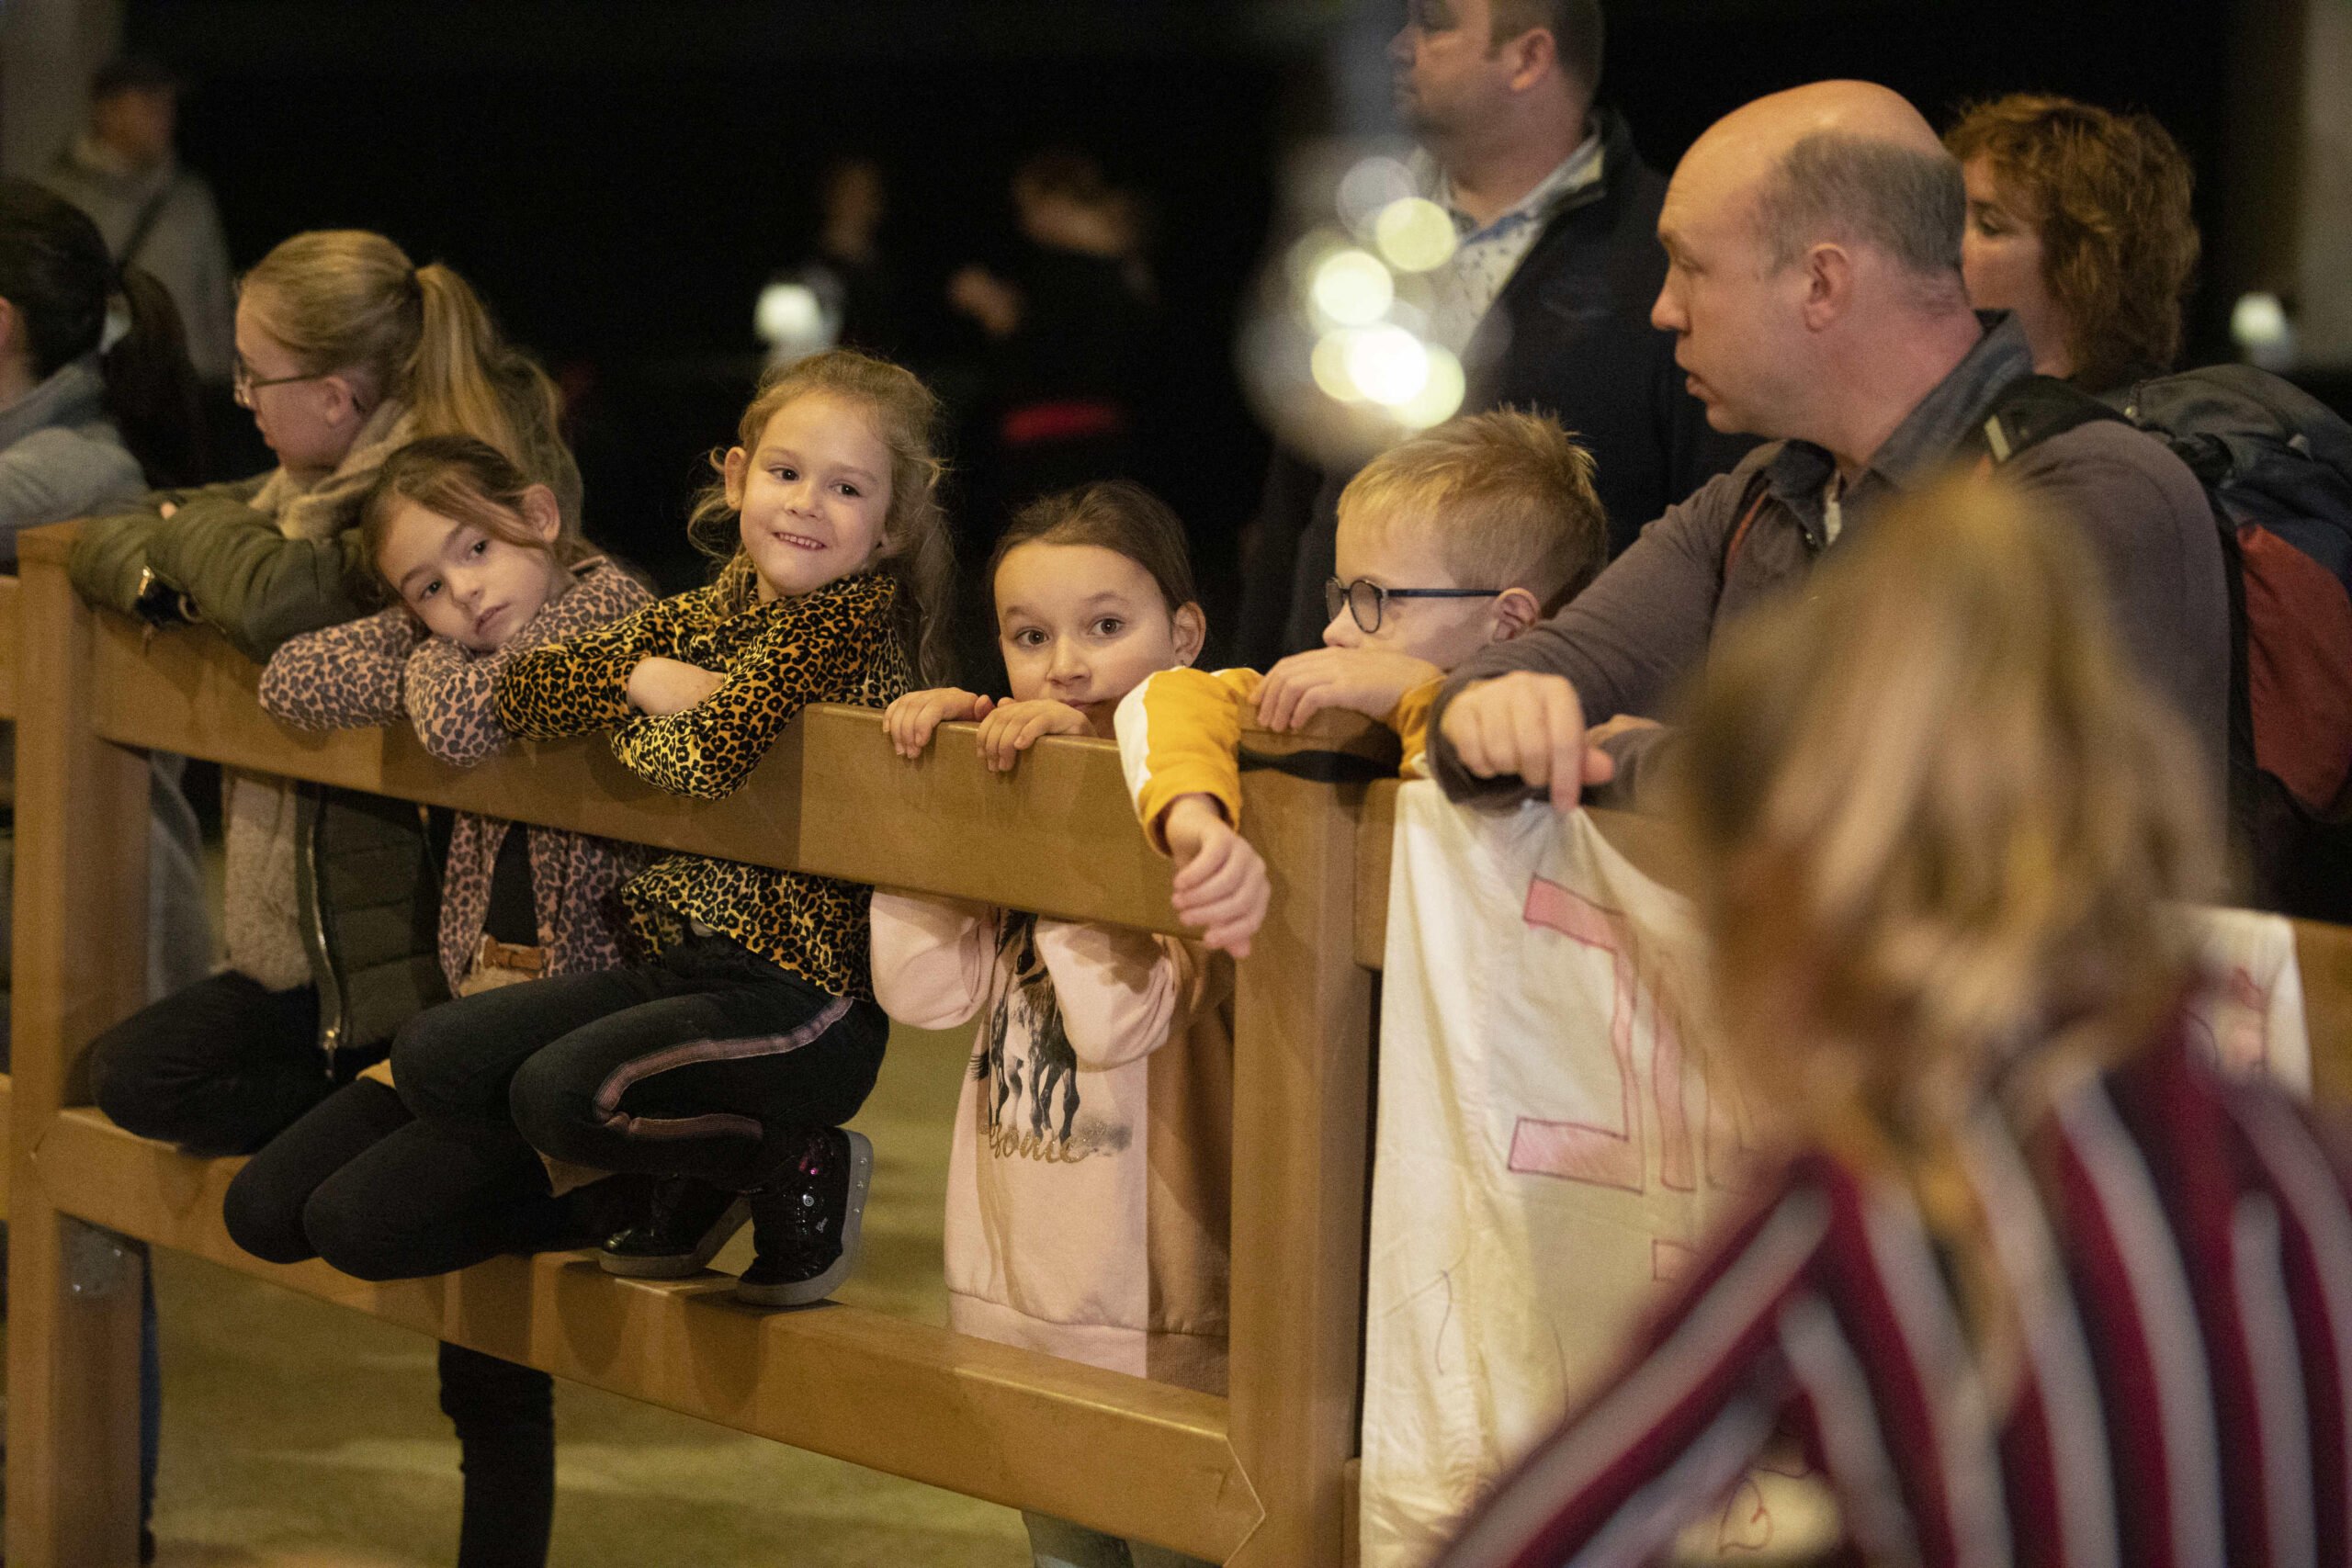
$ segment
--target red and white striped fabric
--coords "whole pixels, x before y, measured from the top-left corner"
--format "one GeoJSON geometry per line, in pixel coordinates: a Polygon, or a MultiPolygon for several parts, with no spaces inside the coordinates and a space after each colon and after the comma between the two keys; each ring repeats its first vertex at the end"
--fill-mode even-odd
{"type": "Polygon", "coordinates": [[[2352,1217],[2343,1166],[2302,1111],[2273,1086],[2222,1078],[2186,1014],[2140,1058],[2080,1088],[2021,1137],[1988,1105],[1963,1132],[1967,1168],[2022,1329],[2022,1361],[2009,1376],[1982,1365],[1966,1338],[1947,1273],[1906,1191],[1815,1156],[1789,1166],[1753,1215],[1690,1276],[1615,1378],[1521,1463],[1442,1561],[1445,1568],[1545,1568],[1650,1562],[1738,1479],[1776,1429],[1792,1428],[1838,1497],[1849,1545],[1874,1563],[2281,1567],[2346,1562],[2352,1512],[2352,1217]]]}

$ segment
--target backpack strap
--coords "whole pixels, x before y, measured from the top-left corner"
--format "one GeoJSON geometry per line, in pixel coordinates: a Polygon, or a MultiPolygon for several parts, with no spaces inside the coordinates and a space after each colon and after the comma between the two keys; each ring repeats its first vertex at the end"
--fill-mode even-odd
{"type": "Polygon", "coordinates": [[[1983,420],[1962,439],[1955,453],[1963,459],[1973,456],[1985,469],[2004,466],[2034,446],[2084,425],[2103,421],[2130,423],[2125,415],[2069,381],[2036,374],[2017,380],[2002,390],[1983,420]]]}
{"type": "Polygon", "coordinates": [[[1735,527],[1727,538],[1720,565],[1719,579],[1726,584],[1732,566],[1748,534],[1770,498],[1769,484],[1764,471],[1760,467],[1750,476],[1746,501],[1735,527]]]}
{"type": "Polygon", "coordinates": [[[180,188],[184,175],[175,173],[142,207],[116,261],[118,267],[128,267],[136,261],[153,233],[164,208],[180,188]]]}

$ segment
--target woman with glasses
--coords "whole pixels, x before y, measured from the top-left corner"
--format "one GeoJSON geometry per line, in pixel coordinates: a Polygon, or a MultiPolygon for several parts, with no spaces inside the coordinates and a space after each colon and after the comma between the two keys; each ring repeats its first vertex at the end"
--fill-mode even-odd
{"type": "MultiPolygon", "coordinates": [[[[502,339],[469,285],[445,265],[417,266],[384,236],[351,231],[302,233],[278,245],[243,280],[235,318],[235,393],[280,461],[273,470],[239,482],[149,494],[134,511],[85,524],[71,563],[76,587],[96,604],[167,625],[199,620],[258,662],[295,634],[356,618],[379,604],[359,537],[358,508],[389,455],[421,435],[466,434],[486,442],[555,497],[566,520],[579,516],[579,472],[559,433],[557,390],[537,364],[502,339]]],[[[434,856],[413,805],[232,772],[224,777],[226,968],[130,1016],[95,1041],[89,1061],[96,1102],[120,1126],[200,1155],[250,1154],[384,1054],[408,1016],[447,997],[435,957],[438,888],[434,856]]],[[[445,1345],[442,1397],[466,1450],[469,1505],[503,1509],[498,1528],[469,1531],[462,1568],[536,1564],[543,1559],[552,1498],[552,1388],[545,1375],[445,1345]]]]}

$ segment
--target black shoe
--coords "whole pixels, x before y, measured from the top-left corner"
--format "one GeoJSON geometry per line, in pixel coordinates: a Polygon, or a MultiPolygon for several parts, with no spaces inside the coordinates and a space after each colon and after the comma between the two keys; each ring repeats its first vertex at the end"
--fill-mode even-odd
{"type": "Polygon", "coordinates": [[[654,1182],[649,1206],[643,1216],[607,1235],[601,1245],[598,1263],[606,1272],[633,1278],[680,1279],[700,1272],[752,1214],[746,1196],[690,1178],[672,1178],[654,1182]]]}
{"type": "Polygon", "coordinates": [[[757,1257],[741,1277],[734,1292],[738,1300],[763,1306],[796,1306],[823,1300],[846,1279],[854,1263],[873,1164],[872,1144],[861,1134],[826,1128],[809,1137],[806,1152],[749,1194],[757,1257]]]}

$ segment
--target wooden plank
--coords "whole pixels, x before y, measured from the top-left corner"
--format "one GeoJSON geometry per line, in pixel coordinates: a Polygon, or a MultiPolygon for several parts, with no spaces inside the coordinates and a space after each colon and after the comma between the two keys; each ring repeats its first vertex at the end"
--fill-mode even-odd
{"type": "Polygon", "coordinates": [[[6,1558],[19,1568],[109,1568],[136,1560],[139,1267],[57,1208],[32,1164],[36,1138],[62,1106],[88,1099],[80,1059],[91,1037],[141,1003],[145,977],[148,767],[143,757],[98,741],[88,725],[93,693],[92,618],[68,584],[60,537],[72,530],[37,530],[21,537],[17,800],[21,830],[15,844],[11,1143],[6,1558]]]}
{"type": "Polygon", "coordinates": [[[2352,929],[2300,920],[2294,923],[2297,959],[2303,987],[2306,1020],[2312,1058],[2313,1098],[2317,1103],[2352,1111],[2352,929]]]}
{"type": "Polygon", "coordinates": [[[626,1280],[605,1274],[587,1253],[498,1259],[459,1275],[380,1286],[356,1281],[317,1262],[288,1268],[266,1264],[236,1248],[220,1222],[222,1194],[242,1160],[197,1160],[116,1128],[93,1110],[67,1111],[44,1132],[35,1158],[43,1182],[77,1216],[408,1328],[743,1431],[1000,1503],[1034,1508],[1219,1562],[1257,1525],[1260,1509],[1226,1439],[1226,1401],[848,1306],[766,1313],[735,1303],[721,1275],[673,1282],[626,1280]]]}
{"type": "MultiPolygon", "coordinates": [[[[13,1101],[13,1083],[10,1075],[0,1072],[0,1129],[8,1125],[13,1101]]],[[[6,1213],[8,1195],[12,1183],[13,1161],[0,1157],[0,1214],[6,1213]]]]}
{"type": "Polygon", "coordinates": [[[17,660],[19,580],[13,576],[0,576],[0,720],[16,717],[17,705],[17,660]]]}
{"type": "Polygon", "coordinates": [[[1057,737],[1040,743],[1012,774],[992,774],[974,761],[971,725],[946,726],[924,758],[910,763],[890,751],[872,709],[812,707],[792,725],[742,789],[721,802],[667,795],[628,772],[601,736],[522,747],[467,770],[430,758],[405,727],[318,733],[292,730],[262,714],[255,698],[259,670],[207,630],[153,632],[124,617],[98,616],[98,732],[112,740],[209,759],[230,765],[695,852],[956,897],[983,899],[1052,915],[1175,933],[1166,861],[1150,850],[1133,822],[1114,745],[1057,737]]]}
{"type": "Polygon", "coordinates": [[[1268,863],[1274,892],[1268,918],[1237,972],[1231,1284],[1230,1427],[1234,1447],[1266,1510],[1266,1521],[1230,1562],[1254,1568],[1338,1568],[1345,1548],[1343,1467],[1355,1451],[1361,1359],[1372,1045],[1371,980],[1351,952],[1362,785],[1331,788],[1263,771],[1245,776],[1243,829],[1268,863]]]}

